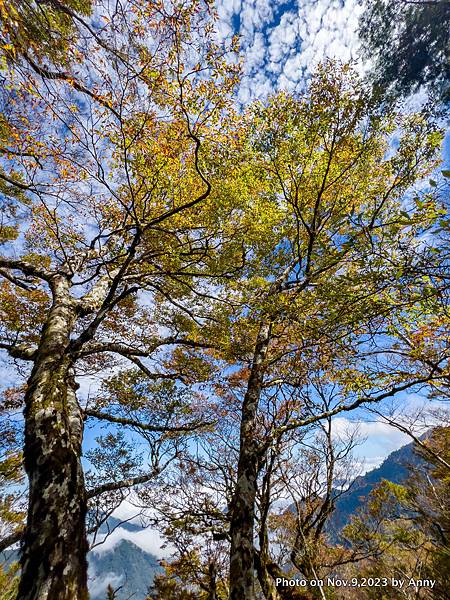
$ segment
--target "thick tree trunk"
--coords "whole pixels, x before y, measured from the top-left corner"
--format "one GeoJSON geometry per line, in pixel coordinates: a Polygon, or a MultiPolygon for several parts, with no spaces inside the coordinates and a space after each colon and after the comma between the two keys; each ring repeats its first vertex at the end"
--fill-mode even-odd
{"type": "Polygon", "coordinates": [[[255,600],[254,530],[255,507],[259,458],[258,453],[258,445],[255,435],[256,420],[257,410],[262,388],[264,373],[264,363],[270,338],[271,328],[270,323],[263,323],[260,327],[256,343],[252,367],[245,396],[243,401],[240,434],[240,452],[238,464],[237,481],[232,504],[230,530],[231,541],[230,558],[230,600],[255,600]]]}
{"type": "Polygon", "coordinates": [[[86,497],[83,473],[80,460],[83,428],[82,414],[75,395],[76,387],[71,363],[67,350],[75,316],[67,280],[62,278],[55,283],[54,302],[43,330],[33,369],[28,384],[25,400],[25,436],[24,459],[29,482],[29,501],[27,523],[21,553],[21,576],[17,600],[87,600],[87,541],[85,529],[86,497]]]}

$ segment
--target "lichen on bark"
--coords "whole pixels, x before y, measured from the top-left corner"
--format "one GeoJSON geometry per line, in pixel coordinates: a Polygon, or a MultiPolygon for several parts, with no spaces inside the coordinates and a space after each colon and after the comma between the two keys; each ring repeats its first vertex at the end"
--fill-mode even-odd
{"type": "Polygon", "coordinates": [[[24,462],[29,481],[29,496],[28,519],[22,543],[21,566],[22,571],[17,600],[88,600],[86,552],[88,548],[85,527],[86,508],[87,504],[81,458],[83,423],[81,410],[76,397],[76,387],[71,359],[68,350],[71,330],[75,319],[75,310],[71,301],[68,283],[61,282],[56,288],[55,299],[43,330],[25,395],[25,433],[24,462]]]}

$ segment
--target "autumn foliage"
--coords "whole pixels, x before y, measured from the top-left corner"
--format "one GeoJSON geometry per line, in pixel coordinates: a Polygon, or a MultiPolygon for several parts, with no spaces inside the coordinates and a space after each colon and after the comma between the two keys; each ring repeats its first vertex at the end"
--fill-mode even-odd
{"type": "MultiPolygon", "coordinates": [[[[302,94],[279,93],[243,107],[234,100],[242,69],[237,40],[221,43],[215,31],[215,13],[209,2],[132,0],[116,10],[111,2],[51,1],[0,2],[1,35],[0,174],[0,345],[19,385],[6,391],[2,403],[6,449],[1,458],[3,546],[21,541],[18,600],[87,600],[87,553],[98,541],[99,529],[127,497],[153,513],[155,522],[174,549],[174,557],[154,583],[150,599],[252,600],[289,598],[274,583],[281,574],[300,572],[311,579],[328,566],[346,565],[347,550],[330,546],[324,528],[335,502],[334,482],[348,467],[354,438],[335,442],[332,419],[413,391],[442,397],[448,386],[448,263],[444,244],[449,225],[439,186],[426,183],[439,166],[443,131],[427,112],[405,115],[378,105],[351,66],[329,61],[319,66],[302,94]],[[274,503],[288,496],[296,509],[275,515],[274,503]]],[[[368,510],[375,512],[392,502],[409,503],[412,493],[390,487],[378,490],[368,510]]],[[[380,542],[386,549],[405,542],[391,523],[380,542]]],[[[13,590],[16,574],[0,572],[0,579],[13,590]]],[[[423,520],[410,538],[428,535],[423,520]]],[[[359,543],[356,520],[349,534],[359,543]]]]}

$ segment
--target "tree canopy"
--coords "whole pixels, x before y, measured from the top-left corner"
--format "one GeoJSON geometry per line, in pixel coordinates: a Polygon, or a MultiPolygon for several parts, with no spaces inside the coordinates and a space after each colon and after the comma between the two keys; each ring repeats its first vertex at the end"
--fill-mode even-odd
{"type": "Polygon", "coordinates": [[[377,103],[351,66],[328,60],[319,66],[303,94],[280,93],[240,108],[234,96],[241,70],[237,41],[219,42],[214,29],[214,11],[208,2],[73,2],[47,1],[0,5],[2,20],[0,130],[0,288],[1,316],[0,345],[15,372],[16,384],[3,392],[2,411],[6,446],[1,458],[3,549],[21,541],[18,600],[84,600],[88,597],[86,553],[100,541],[99,529],[131,492],[144,508],[156,509],[178,554],[151,591],[154,598],[186,597],[196,585],[207,599],[254,600],[258,595],[279,600],[275,579],[288,568],[285,557],[273,557],[272,535],[283,537],[293,566],[311,578],[322,568],[317,557],[325,557],[323,531],[334,502],[333,481],[354,445],[354,438],[334,443],[333,418],[408,392],[443,394],[448,384],[448,256],[441,240],[448,230],[447,212],[436,180],[443,132],[428,113],[403,115],[377,103]],[[288,537],[285,522],[272,521],[274,500],[282,494],[291,496],[297,514],[288,537]]]}
{"type": "Polygon", "coordinates": [[[392,94],[406,96],[425,85],[433,95],[443,98],[446,103],[449,99],[450,63],[450,3],[446,0],[398,0],[394,1],[378,0],[364,0],[364,11],[360,19],[360,32],[363,54],[373,63],[373,79],[377,87],[392,94]]]}

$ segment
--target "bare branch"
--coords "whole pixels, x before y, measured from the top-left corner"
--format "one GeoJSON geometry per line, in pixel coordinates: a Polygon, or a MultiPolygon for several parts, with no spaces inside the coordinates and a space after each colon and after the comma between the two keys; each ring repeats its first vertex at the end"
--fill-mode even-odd
{"type": "Polygon", "coordinates": [[[374,403],[393,396],[402,391],[409,389],[414,386],[429,383],[433,378],[433,372],[426,377],[414,380],[398,386],[395,386],[388,391],[372,397],[368,396],[364,396],[350,404],[337,406],[333,409],[314,415],[302,420],[295,420],[284,426],[276,429],[269,438],[264,447],[265,449],[275,439],[286,432],[293,429],[306,426],[316,422],[336,415],[342,412],[348,412],[353,410],[366,403],[374,403]]]}
{"type": "Polygon", "coordinates": [[[132,427],[146,431],[166,433],[177,432],[189,432],[213,425],[213,422],[198,421],[193,421],[180,426],[160,426],[142,423],[133,419],[111,415],[103,412],[92,409],[85,409],[84,413],[86,417],[92,417],[101,420],[105,420],[109,422],[132,427]]]}
{"type": "Polygon", "coordinates": [[[103,484],[92,489],[87,491],[87,498],[88,500],[107,492],[112,491],[116,491],[121,489],[128,488],[144,483],[148,482],[159,474],[159,470],[155,469],[153,472],[146,474],[123,480],[116,482],[111,482],[103,484]]]}
{"type": "Polygon", "coordinates": [[[0,540],[0,552],[3,552],[4,550],[21,541],[23,534],[23,529],[19,529],[17,530],[6,537],[0,540]]]}
{"type": "Polygon", "coordinates": [[[412,432],[412,431],[405,426],[398,422],[384,415],[380,412],[373,409],[368,409],[372,412],[376,414],[381,417],[384,421],[393,427],[397,429],[411,438],[417,446],[419,446],[427,455],[441,464],[445,468],[450,471],[450,464],[429,446],[412,432]]]}

